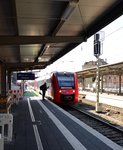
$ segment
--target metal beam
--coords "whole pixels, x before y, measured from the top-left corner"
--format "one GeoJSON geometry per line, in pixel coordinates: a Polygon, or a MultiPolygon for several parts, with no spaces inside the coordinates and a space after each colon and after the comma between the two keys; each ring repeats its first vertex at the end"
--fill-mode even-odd
{"type": "MultiPolygon", "coordinates": [[[[58,32],[61,28],[65,22],[69,17],[70,16],[77,5],[77,3],[80,1],[78,0],[70,0],[67,6],[63,12],[62,16],[61,14],[61,19],[60,20],[57,24],[52,30],[50,34],[52,37],[55,37],[58,32]]],[[[36,62],[38,61],[38,57],[43,55],[43,54],[45,51],[47,47],[47,45],[45,44],[43,45],[42,46],[38,54],[35,59],[35,63],[36,62]]],[[[71,39],[70,43],[73,43],[76,41],[72,42],[72,41],[71,39]]],[[[79,41],[76,42],[79,43],[79,41]]]]}
{"type": "MultiPolygon", "coordinates": [[[[123,4],[123,0],[119,0],[117,1],[101,15],[91,24],[86,28],[86,31],[88,31],[86,34],[87,38],[91,37],[91,36],[106,26],[122,15],[123,4]]],[[[85,34],[84,33],[83,30],[80,34],[81,35],[85,34]]]]}
{"type": "Polygon", "coordinates": [[[14,68],[9,68],[6,70],[13,72],[18,71],[16,72],[21,71],[34,70],[45,69],[45,67],[43,67],[39,66],[39,67],[32,68],[28,67],[14,68]]]}
{"type": "Polygon", "coordinates": [[[39,44],[43,43],[41,44],[54,43],[63,43],[61,42],[66,43],[81,43],[84,39],[83,37],[69,36],[58,36],[54,37],[50,36],[0,36],[0,45],[18,45],[23,44],[21,45],[26,44],[39,44]]]}
{"type": "Polygon", "coordinates": [[[46,49],[46,45],[44,44],[43,44],[39,52],[35,58],[34,62],[38,62],[38,59],[40,55],[41,57],[46,49]]]}
{"type": "MultiPolygon", "coordinates": [[[[18,37],[19,33],[18,25],[17,14],[16,4],[15,0],[11,0],[10,2],[11,4],[12,10],[13,16],[12,14],[13,18],[13,20],[12,18],[14,25],[15,35],[17,35],[18,37]]],[[[18,59],[20,63],[21,61],[21,56],[20,52],[20,48],[18,45],[18,59]]]]}
{"type": "Polygon", "coordinates": [[[55,55],[54,54],[54,58],[53,56],[48,63],[49,66],[51,64],[66,54],[73,49],[78,46],[78,44],[82,43],[82,42],[86,41],[84,37],[83,39],[84,40],[79,43],[72,43],[63,48],[60,52],[55,55]]]}
{"type": "MultiPolygon", "coordinates": [[[[84,31],[80,32],[78,36],[86,37],[85,38],[85,40],[81,42],[80,43],[82,43],[83,42],[101,29],[116,19],[120,16],[121,16],[122,12],[123,5],[123,1],[121,0],[117,1],[116,1],[113,6],[112,6],[100,16],[89,26],[86,29],[87,32],[84,31]]],[[[67,53],[73,49],[80,44],[78,43],[78,44],[73,42],[73,44],[71,41],[71,43],[67,45],[63,50],[62,48],[62,51],[58,53],[53,57],[51,59],[49,63],[49,64],[52,63],[58,59],[63,56],[67,53]]]]}
{"type": "Polygon", "coordinates": [[[33,66],[45,65],[47,63],[45,62],[25,62],[21,63],[6,63],[7,68],[14,67],[21,67],[26,66],[24,67],[33,66]]]}

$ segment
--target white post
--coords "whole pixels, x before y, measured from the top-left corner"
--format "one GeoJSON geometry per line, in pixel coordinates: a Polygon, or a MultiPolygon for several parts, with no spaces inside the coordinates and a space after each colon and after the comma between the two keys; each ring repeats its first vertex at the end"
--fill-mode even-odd
{"type": "Polygon", "coordinates": [[[12,141],[13,127],[13,115],[11,114],[9,114],[8,123],[8,135],[7,139],[8,141],[12,141]]]}
{"type": "Polygon", "coordinates": [[[97,55],[97,66],[96,79],[96,112],[101,112],[102,111],[101,106],[100,102],[99,104],[99,99],[100,85],[100,80],[99,67],[99,55],[97,55]]]}
{"type": "Polygon", "coordinates": [[[4,150],[4,137],[3,139],[0,133],[0,150],[4,150]]]}
{"type": "Polygon", "coordinates": [[[11,114],[0,114],[0,125],[2,128],[2,134],[1,132],[2,135],[1,136],[2,138],[7,140],[8,141],[12,141],[13,125],[13,115],[11,114]],[[4,132],[5,128],[3,127],[6,125],[8,125],[8,129],[7,132],[8,130],[7,137],[5,137],[4,132]]]}

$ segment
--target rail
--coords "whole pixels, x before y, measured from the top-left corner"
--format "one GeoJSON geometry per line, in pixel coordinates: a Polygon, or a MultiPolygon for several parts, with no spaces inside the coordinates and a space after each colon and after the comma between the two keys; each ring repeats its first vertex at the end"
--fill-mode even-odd
{"type": "Polygon", "coordinates": [[[79,119],[83,122],[89,126],[93,128],[102,134],[116,143],[122,147],[123,147],[123,129],[120,129],[117,125],[113,124],[112,123],[105,120],[101,118],[91,114],[92,113],[89,113],[83,110],[81,110],[73,106],[70,106],[70,110],[68,109],[67,111],[78,118],[79,119]]]}

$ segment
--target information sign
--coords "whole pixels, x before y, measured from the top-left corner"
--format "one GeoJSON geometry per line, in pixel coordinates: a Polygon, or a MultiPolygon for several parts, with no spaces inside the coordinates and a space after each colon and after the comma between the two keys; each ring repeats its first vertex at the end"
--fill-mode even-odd
{"type": "Polygon", "coordinates": [[[33,73],[17,73],[17,80],[34,80],[35,78],[35,74],[33,73]]]}

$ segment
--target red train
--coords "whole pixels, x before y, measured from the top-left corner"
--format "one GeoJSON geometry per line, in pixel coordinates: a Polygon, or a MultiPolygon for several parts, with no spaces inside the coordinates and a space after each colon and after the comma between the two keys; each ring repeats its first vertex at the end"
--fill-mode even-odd
{"type": "Polygon", "coordinates": [[[66,72],[56,72],[52,75],[51,79],[47,80],[47,86],[49,86],[49,87],[47,91],[47,95],[52,98],[53,102],[59,104],[63,104],[74,103],[78,102],[78,82],[77,78],[76,73],[66,72]]]}

